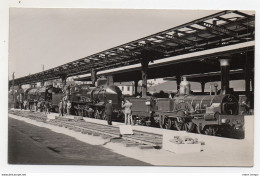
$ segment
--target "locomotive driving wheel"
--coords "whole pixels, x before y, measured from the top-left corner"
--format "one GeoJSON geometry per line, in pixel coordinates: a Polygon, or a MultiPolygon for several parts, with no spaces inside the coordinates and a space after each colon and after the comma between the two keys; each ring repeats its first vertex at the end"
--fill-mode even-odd
{"type": "Polygon", "coordinates": [[[82,110],[80,108],[78,111],[78,116],[83,116],[82,110]]]}
{"type": "Polygon", "coordinates": [[[55,105],[54,112],[59,113],[59,108],[60,107],[56,106],[55,105]]]}
{"type": "Polygon", "coordinates": [[[104,110],[102,111],[101,112],[101,117],[103,120],[107,120],[107,118],[104,110]]]}
{"type": "Polygon", "coordinates": [[[178,131],[183,131],[192,132],[194,129],[194,123],[190,121],[186,121],[184,118],[184,120],[180,120],[178,123],[177,119],[175,122],[175,126],[178,131]]]}
{"type": "Polygon", "coordinates": [[[213,126],[211,126],[207,127],[204,131],[204,134],[209,135],[216,136],[218,133],[218,128],[213,126]]]}
{"type": "Polygon", "coordinates": [[[160,128],[165,128],[164,123],[164,116],[161,115],[159,119],[159,124],[160,128]]]}
{"type": "Polygon", "coordinates": [[[164,121],[164,125],[166,129],[172,129],[172,125],[174,125],[172,123],[172,119],[170,118],[166,118],[164,121]]]}
{"type": "Polygon", "coordinates": [[[202,134],[214,136],[222,136],[218,127],[216,126],[205,126],[202,130],[201,127],[197,126],[197,132],[200,134],[202,134]]]}
{"type": "Polygon", "coordinates": [[[179,111],[178,110],[177,115],[181,117],[178,117],[177,118],[174,123],[175,123],[175,126],[178,131],[183,131],[192,132],[194,130],[195,126],[195,125],[190,119],[186,119],[183,117],[182,116],[186,115],[185,114],[185,112],[183,111],[179,111]]]}
{"type": "Polygon", "coordinates": [[[98,109],[96,109],[94,113],[94,118],[96,119],[100,119],[100,113],[98,109]]]}

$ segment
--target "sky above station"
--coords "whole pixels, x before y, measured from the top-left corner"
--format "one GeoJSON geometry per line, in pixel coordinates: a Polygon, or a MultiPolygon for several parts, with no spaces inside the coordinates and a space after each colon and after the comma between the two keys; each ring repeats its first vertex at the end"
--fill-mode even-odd
{"type": "Polygon", "coordinates": [[[70,62],[110,48],[171,28],[191,21],[199,18],[219,12],[220,11],[192,10],[142,10],[110,9],[74,9],[70,8],[64,9],[18,8],[10,8],[9,29],[9,80],[13,72],[15,72],[15,78],[25,76],[39,72],[43,70],[43,64],[45,70],[70,62]]]}

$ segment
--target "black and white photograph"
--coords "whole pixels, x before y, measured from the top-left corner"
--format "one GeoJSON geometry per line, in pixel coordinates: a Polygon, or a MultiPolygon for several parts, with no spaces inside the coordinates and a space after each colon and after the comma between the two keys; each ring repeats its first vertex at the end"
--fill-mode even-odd
{"type": "Polygon", "coordinates": [[[160,167],[238,167],[254,168],[255,132],[255,56],[255,10],[218,9],[214,10],[190,9],[140,9],[98,8],[29,8],[9,7],[8,66],[8,116],[7,153],[7,164],[14,166],[25,165],[54,166],[58,165],[69,166],[135,166],[146,168],[153,166],[160,167]]]}

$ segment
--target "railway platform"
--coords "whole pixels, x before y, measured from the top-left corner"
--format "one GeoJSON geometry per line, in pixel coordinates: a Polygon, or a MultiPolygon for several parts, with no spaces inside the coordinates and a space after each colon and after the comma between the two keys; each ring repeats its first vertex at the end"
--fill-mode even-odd
{"type": "MultiPolygon", "coordinates": [[[[201,152],[195,153],[190,153],[178,154],[161,149],[151,148],[148,150],[144,150],[128,140],[122,141],[114,141],[109,138],[105,138],[104,135],[100,135],[92,132],[92,135],[87,135],[90,131],[79,130],[79,128],[73,129],[70,125],[71,120],[66,124],[55,125],[23,117],[16,114],[16,115],[9,112],[9,117],[12,118],[18,119],[36,126],[48,128],[58,133],[65,134],[92,145],[102,145],[116,153],[147,163],[154,165],[173,166],[253,166],[253,138],[238,139],[234,139],[197,134],[178,131],[156,128],[141,126],[132,126],[135,134],[131,136],[142,139],[142,135],[139,135],[140,131],[150,135],[154,133],[154,136],[150,136],[151,140],[156,140],[155,136],[157,135],[158,139],[156,139],[162,143],[164,136],[187,136],[192,138],[196,138],[200,141],[203,141],[205,145],[202,145],[201,152]]],[[[99,130],[101,129],[106,130],[111,132],[111,129],[108,130],[109,127],[113,128],[112,131],[115,130],[119,131],[117,127],[123,124],[114,121],[112,126],[108,126],[105,121],[96,119],[84,118],[84,121],[80,121],[82,129],[84,127],[83,123],[93,126],[92,128],[99,130]]],[[[253,119],[251,116],[250,120],[246,120],[247,125],[244,126],[248,129],[253,123],[253,119]]],[[[39,117],[44,115],[38,112],[34,114],[39,117]]],[[[73,125],[77,125],[75,121],[73,125]]],[[[113,139],[115,136],[111,135],[113,139]]]]}

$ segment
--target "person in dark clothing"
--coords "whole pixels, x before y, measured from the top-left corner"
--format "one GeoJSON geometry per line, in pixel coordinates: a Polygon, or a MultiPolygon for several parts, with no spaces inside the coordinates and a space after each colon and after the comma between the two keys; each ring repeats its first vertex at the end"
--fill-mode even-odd
{"type": "Polygon", "coordinates": [[[112,115],[113,111],[112,104],[112,100],[110,100],[106,103],[105,108],[105,114],[107,118],[108,125],[112,125],[112,115]]]}
{"type": "Polygon", "coordinates": [[[45,114],[49,114],[49,110],[50,106],[48,101],[46,101],[44,105],[45,114]]]}
{"type": "Polygon", "coordinates": [[[38,102],[39,101],[35,100],[34,101],[35,112],[39,111],[38,110],[38,104],[37,106],[38,102]]]}

